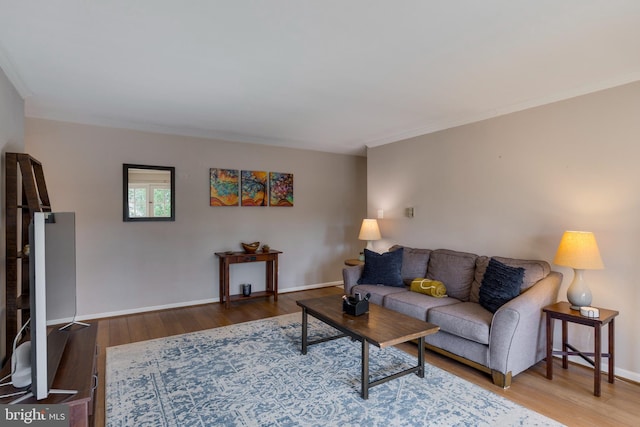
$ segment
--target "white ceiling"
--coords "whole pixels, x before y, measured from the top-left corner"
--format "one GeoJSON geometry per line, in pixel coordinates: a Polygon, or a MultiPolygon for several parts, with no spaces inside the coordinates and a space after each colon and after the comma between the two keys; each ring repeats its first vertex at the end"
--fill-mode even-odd
{"type": "Polygon", "coordinates": [[[364,154],[364,146],[374,146],[634,81],[640,80],[640,0],[252,0],[0,0],[0,66],[26,100],[26,116],[343,153],[364,154]]]}

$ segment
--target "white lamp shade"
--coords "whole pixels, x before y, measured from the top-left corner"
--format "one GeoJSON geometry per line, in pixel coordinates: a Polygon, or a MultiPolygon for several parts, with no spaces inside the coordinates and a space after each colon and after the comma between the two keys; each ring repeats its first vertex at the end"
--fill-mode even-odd
{"type": "Polygon", "coordinates": [[[553,262],[558,265],[571,267],[575,269],[603,269],[604,267],[595,237],[592,232],[576,231],[565,231],[562,237],[553,262]]]}
{"type": "Polygon", "coordinates": [[[380,240],[381,236],[378,224],[376,219],[363,219],[361,227],[358,238],[360,240],[368,240],[366,241],[380,240]]]}

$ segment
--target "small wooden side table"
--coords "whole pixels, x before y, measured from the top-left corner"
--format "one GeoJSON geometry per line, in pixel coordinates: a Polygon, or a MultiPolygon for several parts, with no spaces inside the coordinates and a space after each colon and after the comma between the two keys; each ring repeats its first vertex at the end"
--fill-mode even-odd
{"type": "Polygon", "coordinates": [[[214,254],[219,258],[219,269],[220,303],[225,305],[228,310],[231,301],[237,301],[263,297],[268,297],[273,296],[276,302],[278,298],[278,255],[282,253],[281,251],[271,250],[267,252],[258,252],[251,254],[243,252],[218,252],[214,254]],[[266,290],[259,292],[252,292],[250,296],[236,295],[230,295],[229,284],[229,267],[231,263],[265,262],[266,278],[266,290]]]}
{"type": "Polygon", "coordinates": [[[344,264],[348,266],[354,266],[363,265],[364,263],[365,262],[358,259],[348,259],[344,261],[344,264]]]}
{"type": "Polygon", "coordinates": [[[546,357],[547,379],[553,379],[553,355],[562,355],[562,369],[568,369],[568,356],[579,356],[594,367],[594,396],[601,396],[601,357],[608,357],[608,383],[614,383],[614,331],[615,317],[620,313],[617,311],[599,308],[600,317],[592,318],[582,316],[578,310],[571,310],[569,302],[560,302],[543,308],[546,315],[547,353],[546,357]],[[580,324],[594,328],[594,353],[581,352],[568,343],[568,331],[567,322],[580,324]],[[553,351],[553,319],[558,319],[562,321],[562,351],[553,351]],[[601,335],[602,327],[608,323],[608,353],[602,353],[601,344],[601,335]]]}

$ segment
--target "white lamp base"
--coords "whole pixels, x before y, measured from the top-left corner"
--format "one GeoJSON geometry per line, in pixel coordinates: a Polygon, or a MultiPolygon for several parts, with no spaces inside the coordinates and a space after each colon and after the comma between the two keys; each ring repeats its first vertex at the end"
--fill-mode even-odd
{"type": "Polygon", "coordinates": [[[578,310],[584,306],[590,306],[592,299],[592,294],[583,278],[584,269],[574,269],[574,277],[572,282],[567,291],[567,298],[573,310],[578,310]]]}

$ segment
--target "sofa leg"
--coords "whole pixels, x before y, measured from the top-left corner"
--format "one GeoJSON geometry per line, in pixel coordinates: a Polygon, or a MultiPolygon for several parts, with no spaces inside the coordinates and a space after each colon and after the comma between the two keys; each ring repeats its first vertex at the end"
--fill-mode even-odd
{"type": "Polygon", "coordinates": [[[494,384],[503,388],[504,389],[506,389],[510,387],[512,378],[512,373],[508,371],[505,375],[504,373],[493,370],[491,371],[493,382],[494,384]]]}

